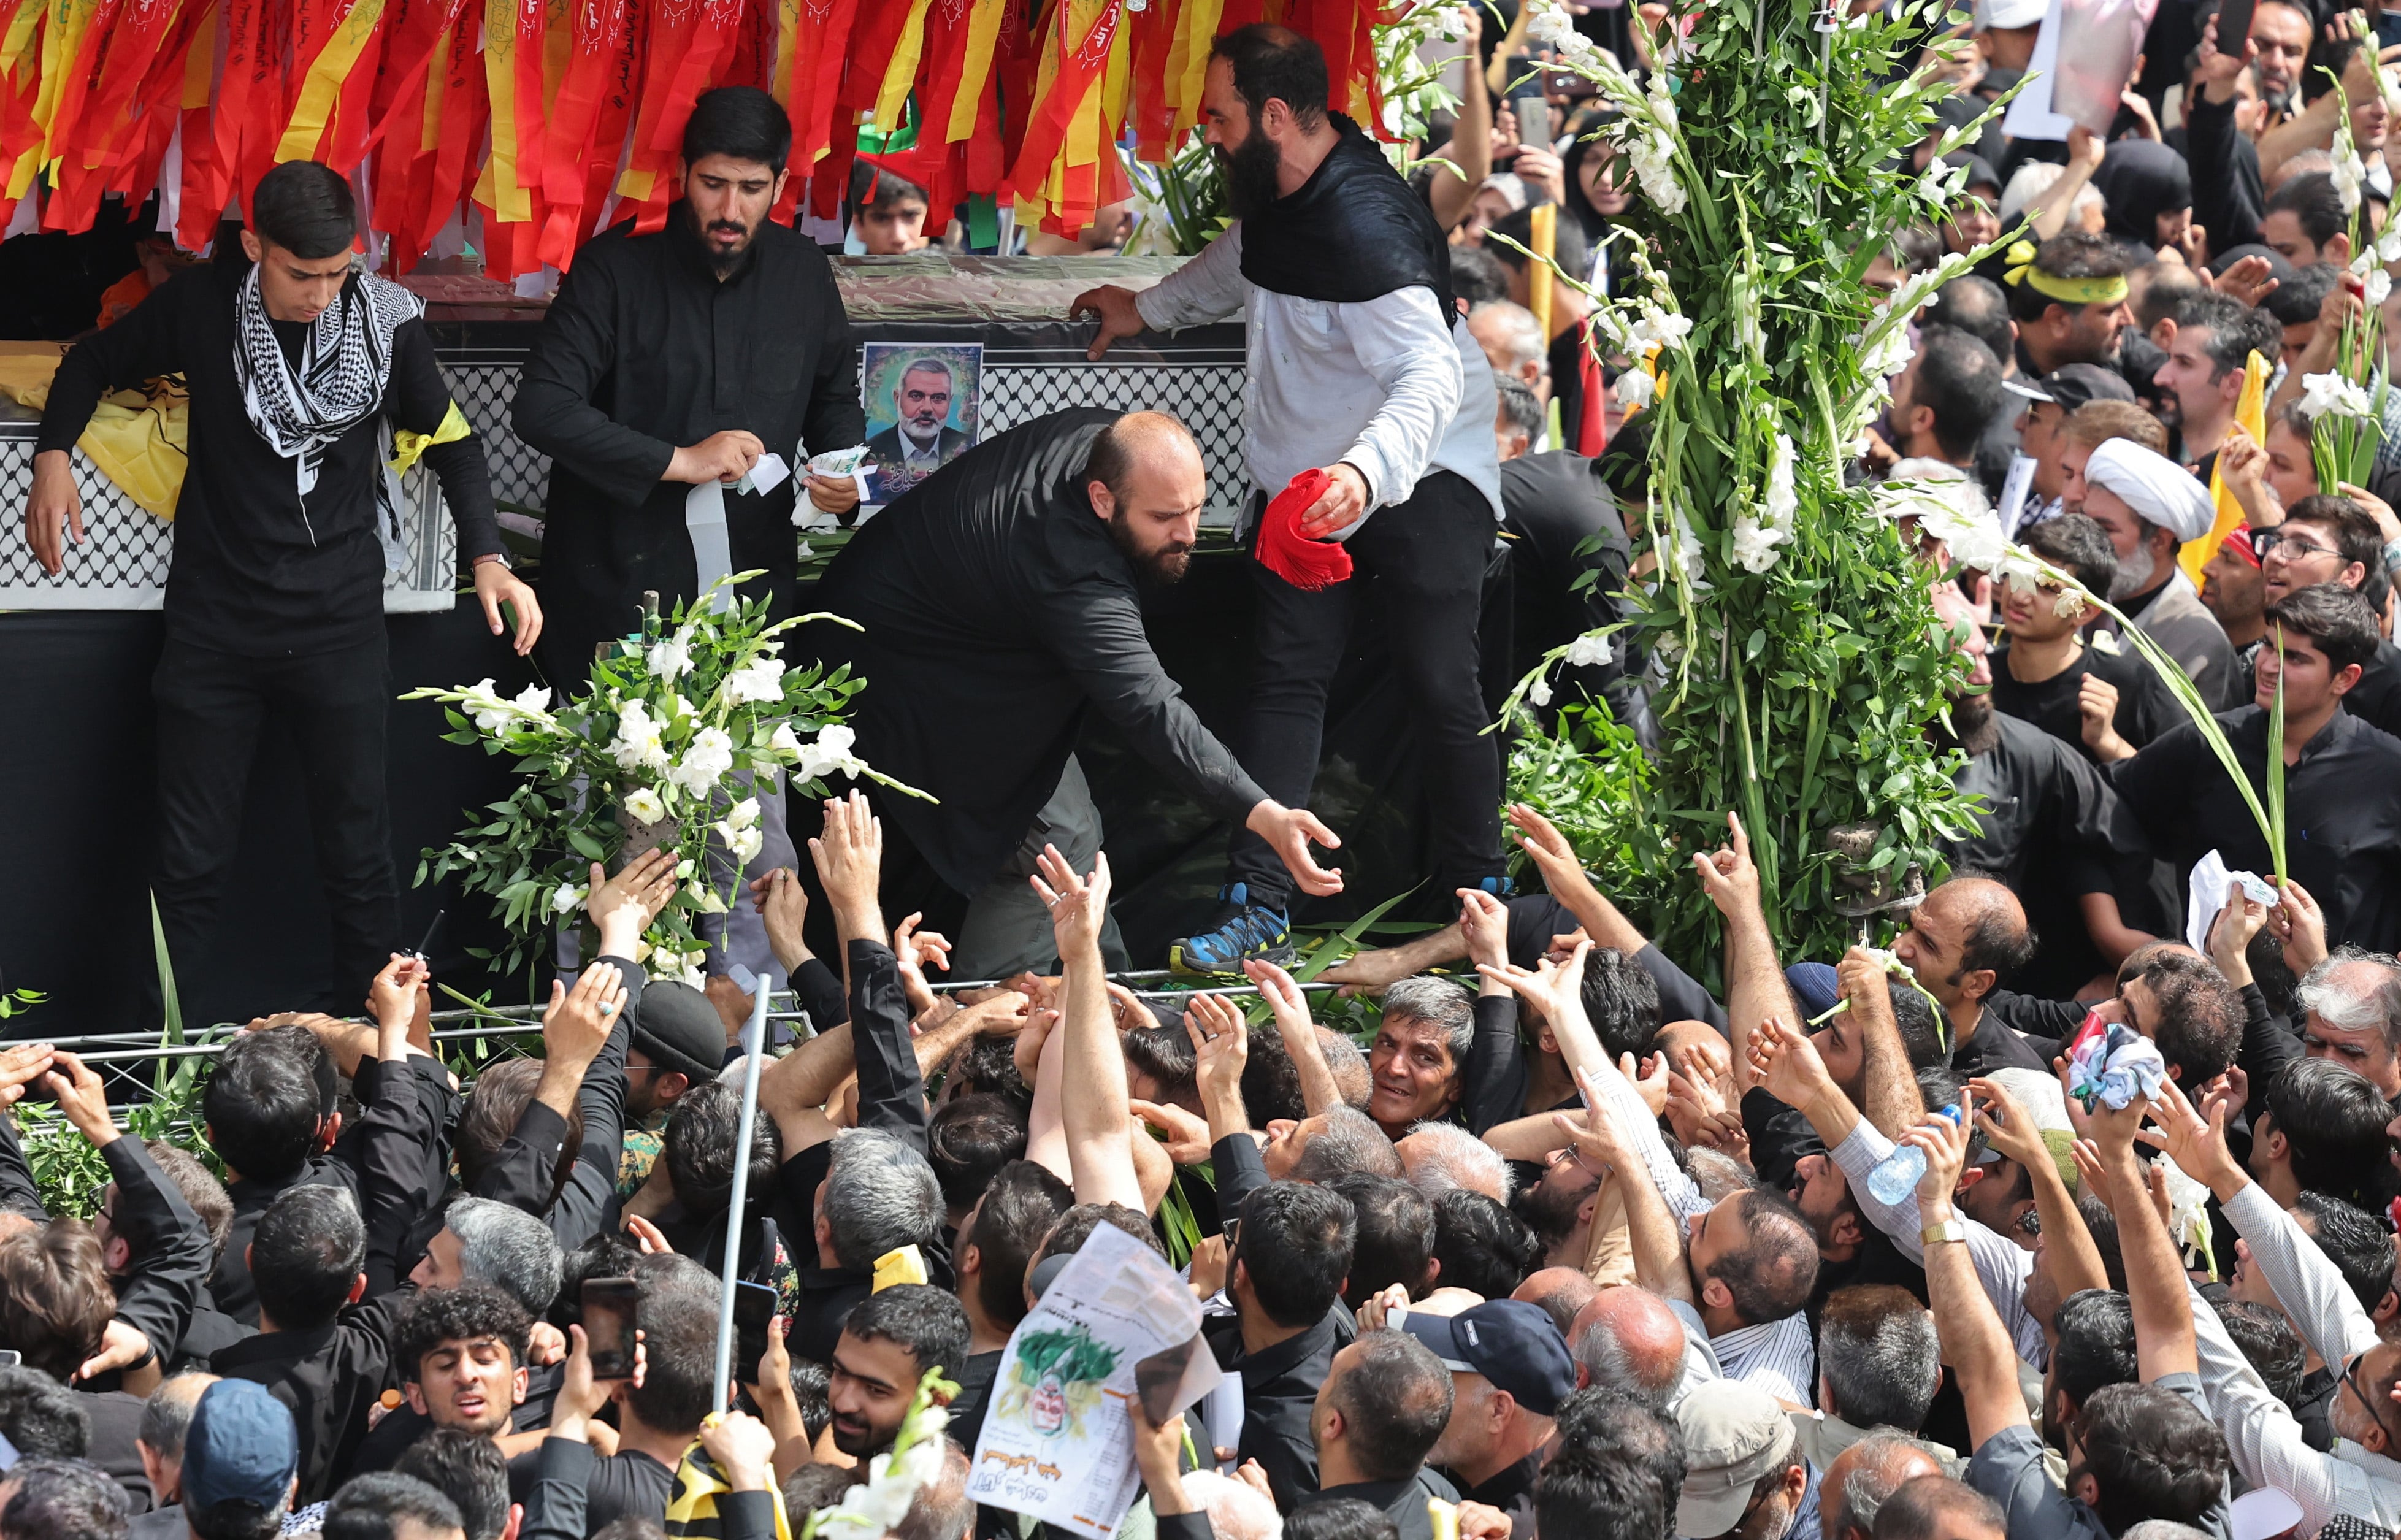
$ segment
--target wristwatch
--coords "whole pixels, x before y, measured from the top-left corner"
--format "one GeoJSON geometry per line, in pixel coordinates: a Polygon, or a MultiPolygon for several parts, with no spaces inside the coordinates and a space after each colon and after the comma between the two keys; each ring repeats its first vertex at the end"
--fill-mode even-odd
{"type": "Polygon", "coordinates": [[[1965,1241],[1966,1228],[1964,1222],[1955,1217],[1924,1227],[1921,1231],[1921,1244],[1929,1247],[1940,1244],[1965,1241]]]}

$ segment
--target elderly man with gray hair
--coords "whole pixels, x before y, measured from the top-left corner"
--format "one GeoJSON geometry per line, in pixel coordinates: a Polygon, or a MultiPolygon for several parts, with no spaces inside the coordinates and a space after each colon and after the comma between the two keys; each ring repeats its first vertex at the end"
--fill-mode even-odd
{"type": "Polygon", "coordinates": [[[860,1128],[842,1132],[833,1139],[828,1174],[817,1192],[814,1225],[816,1265],[800,1272],[801,1297],[790,1326],[789,1347],[793,1355],[830,1363],[844,1316],[871,1291],[876,1259],[910,1244],[928,1253],[938,1244],[947,1210],[934,1172],[925,1154],[906,1138],[882,1129],[860,1128]]]}
{"type": "Polygon", "coordinates": [[[184,1540],[189,1527],[181,1505],[181,1477],[185,1437],[197,1404],[202,1393],[219,1378],[212,1373],[185,1373],[166,1380],[152,1392],[144,1405],[137,1437],[137,1449],[154,1496],[154,1508],[130,1519],[127,1540],[184,1540]]]}
{"type": "Polygon", "coordinates": [[[1423,975],[1397,982],[1384,992],[1382,1019],[1368,1054],[1371,1086],[1367,1113],[1396,1142],[1421,1121],[1447,1120],[1458,1107],[1464,1093],[1466,1069],[1475,1036],[1472,997],[1458,983],[1423,975]]]}
{"type": "Polygon", "coordinates": [[[2344,945],[2308,969],[2297,991],[2306,1014],[2302,1032],[2307,1056],[2337,1062],[2367,1077],[2388,1101],[2401,1101],[2401,957],[2344,945]]]}
{"type": "Polygon", "coordinates": [[[1420,1121],[1397,1144],[1398,1156],[1408,1180],[1432,1202],[1455,1188],[1476,1191],[1505,1204],[1510,1201],[1514,1186],[1507,1162],[1493,1148],[1460,1124],[1444,1121],[1420,1121]]]}

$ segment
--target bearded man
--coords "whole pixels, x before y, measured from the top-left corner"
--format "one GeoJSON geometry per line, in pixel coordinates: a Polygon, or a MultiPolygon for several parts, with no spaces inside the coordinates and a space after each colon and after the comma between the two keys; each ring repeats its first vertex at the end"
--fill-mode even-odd
{"type": "Polygon", "coordinates": [[[863,629],[818,625],[799,654],[847,660],[868,685],[850,703],[858,754],[880,773],[932,794],[935,801],[873,790],[884,828],[882,887],[890,914],[915,912],[953,938],[952,976],[992,979],[1027,968],[1048,970],[1055,954],[1050,917],[1025,880],[1046,843],[1088,869],[1102,846],[1101,819],[1072,751],[1088,707],[1097,707],[1157,768],[1204,807],[1256,832],[1290,862],[1308,863],[1308,841],[1331,842],[1330,832],[1306,811],[1271,802],[1182,699],[1143,632],[1140,586],[1175,583],[1187,568],[1208,485],[1198,446],[1180,421],[1164,414],[1071,407],[1020,426],[965,452],[863,526],[830,565],[815,602],[863,629]]]}

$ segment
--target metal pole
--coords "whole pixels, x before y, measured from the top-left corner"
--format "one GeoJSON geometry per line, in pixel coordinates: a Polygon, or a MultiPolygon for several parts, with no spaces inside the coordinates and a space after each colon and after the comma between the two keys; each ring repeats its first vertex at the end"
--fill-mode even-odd
{"type": "Polygon", "coordinates": [[[712,1407],[721,1411],[728,1404],[734,1338],[734,1301],[747,1202],[747,1188],[762,1059],[768,990],[757,988],[752,1011],[740,1039],[746,1062],[742,1105],[729,1206],[721,1281],[721,1292],[712,1407]]]}

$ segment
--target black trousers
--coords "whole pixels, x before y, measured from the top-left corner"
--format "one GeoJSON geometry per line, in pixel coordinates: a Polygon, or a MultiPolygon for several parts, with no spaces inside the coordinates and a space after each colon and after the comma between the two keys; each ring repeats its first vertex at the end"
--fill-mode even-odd
{"type": "Polygon", "coordinates": [[[221,897],[237,850],[246,788],[268,718],[289,724],[303,763],[318,865],[332,928],[335,1000],[355,1003],[401,942],[386,784],[388,711],[392,695],[386,639],[379,629],[374,641],[344,650],[299,656],[248,657],[168,639],[152,683],[158,722],[158,840],[153,885],[172,954],[180,973],[211,943],[221,897]]]}
{"type": "MultiPolygon", "coordinates": [[[[1376,511],[1346,543],[1355,567],[1352,579],[1314,593],[1294,587],[1254,560],[1250,566],[1257,596],[1255,670],[1236,752],[1244,767],[1275,802],[1306,806],[1318,770],[1327,694],[1370,588],[1387,621],[1391,653],[1410,708],[1409,727],[1419,749],[1428,804],[1428,863],[1437,894],[1505,870],[1500,841],[1501,748],[1479,688],[1479,622],[1485,575],[1498,529],[1489,502],[1471,482],[1452,472],[1435,471],[1421,479],[1408,501],[1376,511]]],[[[1287,908],[1297,888],[1275,851],[1244,828],[1235,830],[1229,847],[1229,880],[1247,884],[1252,901],[1287,908]]]]}

